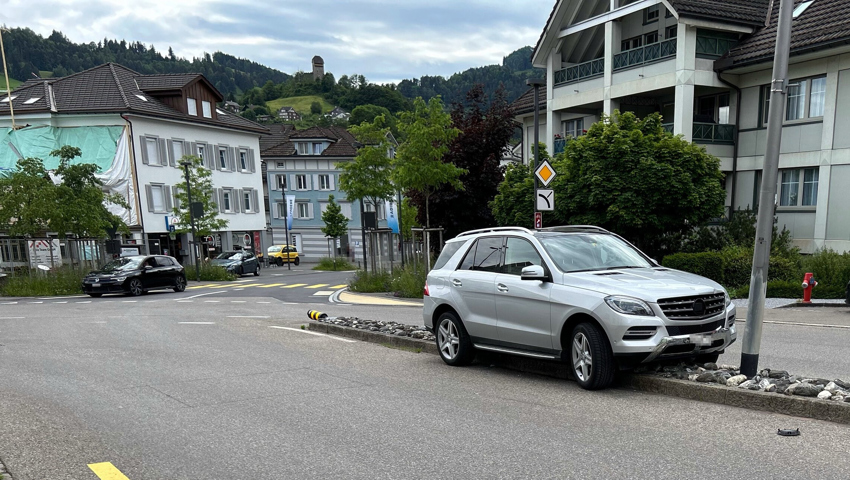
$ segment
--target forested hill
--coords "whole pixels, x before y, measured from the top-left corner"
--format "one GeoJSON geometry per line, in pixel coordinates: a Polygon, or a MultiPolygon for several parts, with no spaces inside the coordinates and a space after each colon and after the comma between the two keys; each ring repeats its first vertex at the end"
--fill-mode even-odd
{"type": "Polygon", "coordinates": [[[449,104],[456,101],[463,101],[467,92],[476,84],[482,84],[486,93],[491,94],[497,90],[500,85],[504,86],[507,100],[511,101],[517,98],[527,90],[526,80],[533,77],[545,78],[545,70],[533,68],[531,62],[532,47],[528,46],[519,49],[504,57],[502,65],[491,65],[471,68],[446,78],[439,76],[424,76],[420,78],[408,79],[401,81],[398,86],[399,92],[407,98],[414,98],[420,96],[427,99],[436,95],[441,95],[445,103],[449,104]]]}
{"type": "Polygon", "coordinates": [[[239,58],[220,52],[189,60],[177,58],[169,47],[167,52],[159,52],[153,45],[149,47],[141,43],[105,39],[97,43],[77,44],[70,41],[60,32],[54,31],[47,39],[27,28],[14,28],[3,34],[10,77],[22,81],[38,76],[63,76],[85,70],[107,62],[118,63],[143,74],[168,73],[202,73],[226,96],[236,96],[242,92],[270,81],[281,84],[291,76],[282,72],[245,59],[239,58]]]}

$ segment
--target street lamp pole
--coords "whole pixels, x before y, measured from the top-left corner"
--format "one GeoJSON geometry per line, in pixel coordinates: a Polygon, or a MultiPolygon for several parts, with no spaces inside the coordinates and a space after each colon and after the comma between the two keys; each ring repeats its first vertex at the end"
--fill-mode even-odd
{"type": "MultiPolygon", "coordinates": [[[[536,170],[539,164],[539,88],[546,83],[543,79],[535,78],[526,80],[526,84],[534,88],[533,99],[534,104],[533,107],[534,111],[533,115],[534,131],[534,143],[532,146],[534,152],[533,167],[532,171],[536,170]]],[[[536,174],[534,177],[534,188],[533,209],[536,218],[537,212],[536,199],[537,197],[538,181],[536,174]]]]}
{"type": "Polygon", "coordinates": [[[192,241],[190,243],[192,260],[195,265],[196,281],[200,281],[200,267],[198,259],[198,253],[196,250],[197,241],[196,236],[196,231],[192,203],[189,168],[192,163],[188,161],[185,161],[180,163],[184,168],[186,184],[188,205],[188,209],[190,220],[190,225],[192,237],[192,241]]]}

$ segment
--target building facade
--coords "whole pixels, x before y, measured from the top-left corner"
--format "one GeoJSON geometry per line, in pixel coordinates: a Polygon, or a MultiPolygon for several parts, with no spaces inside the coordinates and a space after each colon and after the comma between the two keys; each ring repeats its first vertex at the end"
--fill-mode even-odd
{"type": "Polygon", "coordinates": [[[290,106],[282,106],[278,112],[278,117],[288,121],[296,121],[301,120],[301,115],[290,106]]]}
{"type": "MultiPolygon", "coordinates": [[[[175,235],[172,230],[179,227],[174,214],[176,186],[185,184],[184,170],[180,163],[182,156],[192,154],[201,157],[211,172],[220,216],[228,221],[226,229],[215,234],[216,243],[207,254],[236,247],[252,248],[256,237],[265,228],[265,209],[262,200],[263,183],[259,167],[259,139],[268,129],[215,107],[223,97],[201,74],[141,75],[118,64],[105,64],[68,77],[27,82],[11,93],[16,123],[27,127],[13,132],[7,128],[9,141],[0,146],[0,162],[9,163],[22,155],[48,158],[46,153],[33,154],[28,150],[33,146],[32,135],[52,139],[45,146],[68,144],[80,147],[84,155],[78,161],[97,164],[106,188],[125,197],[132,208],[118,213],[130,227],[131,234],[121,239],[124,246],[134,246],[140,253],[169,254],[185,262],[190,258],[188,235],[175,235]]],[[[0,104],[0,126],[11,126],[8,102],[0,104]]]]}
{"type": "MultiPolygon", "coordinates": [[[[726,174],[727,210],[756,208],[766,145],[766,120],[779,3],[768,0],[720,0],[708,3],[695,0],[563,0],[556,3],[533,54],[533,65],[546,69],[546,86],[540,88],[540,138],[551,152],[559,152],[568,138],[582,135],[590,125],[616,110],[633,112],[638,116],[659,112],[669,131],[701,145],[721,160],[721,168],[726,174]]],[[[841,213],[850,200],[850,137],[841,134],[850,124],[850,3],[840,0],[795,0],[788,92],[782,138],[776,216],[805,254],[823,248],[850,251],[850,217],[841,213]]],[[[533,103],[531,89],[514,103],[523,131],[523,162],[528,162],[533,142],[533,103]]]]}

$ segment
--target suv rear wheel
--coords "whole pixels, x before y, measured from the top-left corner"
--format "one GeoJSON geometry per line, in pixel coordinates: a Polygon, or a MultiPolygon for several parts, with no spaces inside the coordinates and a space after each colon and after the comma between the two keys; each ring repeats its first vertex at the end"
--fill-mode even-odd
{"type": "Polygon", "coordinates": [[[594,324],[585,322],[576,326],[572,332],[570,346],[572,366],[572,373],[581,388],[592,390],[607,388],[614,381],[615,367],[614,358],[604,333],[594,324]]]}
{"type": "Polygon", "coordinates": [[[475,350],[464,327],[454,312],[445,312],[437,319],[436,340],[437,346],[441,357],[447,365],[458,366],[467,365],[472,362],[475,356],[475,350]]]}

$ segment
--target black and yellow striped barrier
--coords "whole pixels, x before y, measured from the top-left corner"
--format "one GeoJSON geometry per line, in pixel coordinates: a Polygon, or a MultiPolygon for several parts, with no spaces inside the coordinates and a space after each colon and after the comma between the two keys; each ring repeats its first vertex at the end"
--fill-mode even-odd
{"type": "Polygon", "coordinates": [[[328,314],[324,313],[314,310],[309,310],[307,313],[308,317],[313,320],[317,320],[321,319],[328,318],[328,314]]]}

